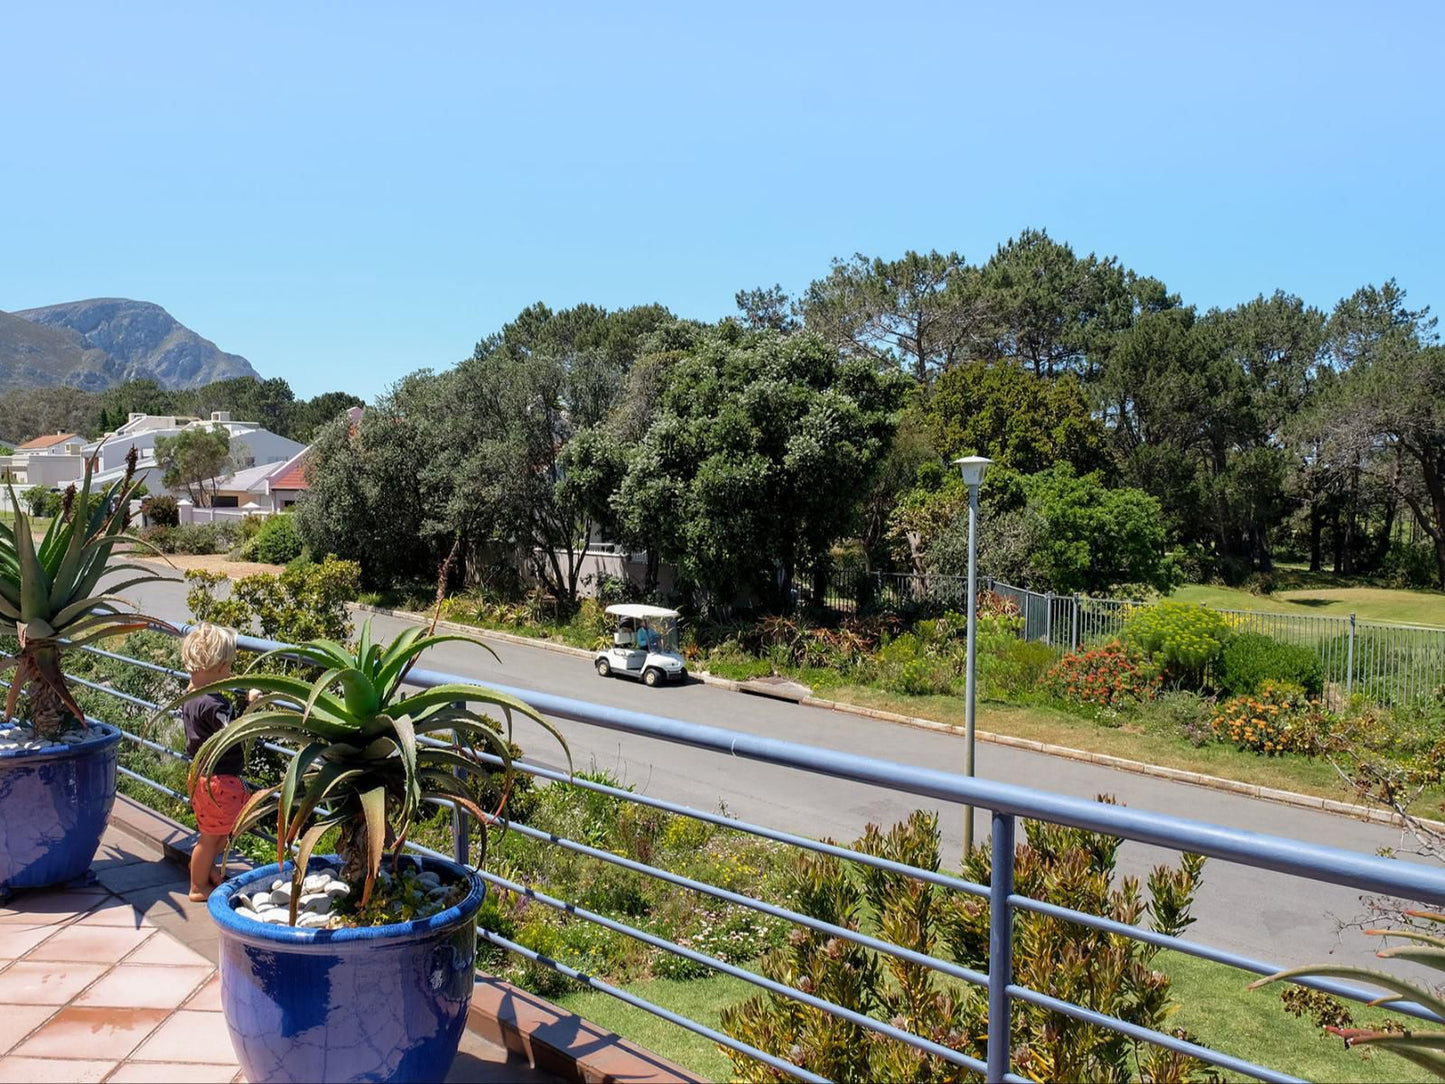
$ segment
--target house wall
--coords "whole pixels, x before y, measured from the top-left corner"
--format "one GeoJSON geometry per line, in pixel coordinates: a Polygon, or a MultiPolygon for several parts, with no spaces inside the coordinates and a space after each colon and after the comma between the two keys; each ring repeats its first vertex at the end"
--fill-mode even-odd
{"type": "MultiPolygon", "coordinates": [[[[640,589],[645,584],[647,567],[645,560],[633,561],[630,554],[616,553],[610,551],[590,550],[581,557],[581,574],[578,592],[581,597],[596,597],[599,580],[604,576],[612,576],[625,579],[640,589]]],[[[658,591],[664,597],[670,597],[676,590],[677,572],[675,566],[667,562],[661,562],[658,571],[658,591]]],[[[523,568],[522,574],[525,579],[531,579],[531,568],[523,568]]]]}

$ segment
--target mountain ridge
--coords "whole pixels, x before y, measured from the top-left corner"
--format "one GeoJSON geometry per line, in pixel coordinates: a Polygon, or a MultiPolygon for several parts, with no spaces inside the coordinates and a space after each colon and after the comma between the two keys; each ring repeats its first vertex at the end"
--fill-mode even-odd
{"type": "Polygon", "coordinates": [[[0,387],[70,386],[95,392],[134,379],[153,379],[167,389],[191,388],[234,377],[260,377],[246,358],[220,350],[215,343],[179,322],[157,303],[121,298],[94,298],[0,313],[0,387]]]}

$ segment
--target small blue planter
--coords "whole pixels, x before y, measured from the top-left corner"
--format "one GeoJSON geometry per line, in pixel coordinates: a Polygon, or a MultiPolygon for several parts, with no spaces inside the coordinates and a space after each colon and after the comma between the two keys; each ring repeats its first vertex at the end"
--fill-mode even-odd
{"type": "Polygon", "coordinates": [[[115,799],[120,730],[104,724],[92,724],[90,738],[73,746],[59,743],[37,751],[0,750],[0,897],[19,889],[38,888],[67,883],[86,874],[94,858],[115,799]]]}
{"type": "Polygon", "coordinates": [[[483,902],[485,885],[472,871],[450,862],[423,858],[423,868],[438,873],[444,881],[469,880],[470,892],[460,904],[424,920],[378,927],[332,930],[269,925],[236,914],[232,897],[253,887],[265,887],[282,874],[274,863],[223,883],[210,895],[207,908],[220,929],[221,1002],[237,1057],[247,1079],[255,1084],[368,1081],[421,1082],[444,1080],[458,1050],[474,985],[476,936],[475,915],[483,902]]]}

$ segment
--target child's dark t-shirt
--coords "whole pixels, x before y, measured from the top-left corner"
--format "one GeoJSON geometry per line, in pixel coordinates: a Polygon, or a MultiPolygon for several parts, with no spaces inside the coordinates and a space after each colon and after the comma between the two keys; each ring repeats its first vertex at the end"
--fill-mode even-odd
{"type": "MultiPolygon", "coordinates": [[[[206,739],[218,732],[232,720],[234,707],[226,698],[217,693],[209,693],[189,700],[182,705],[181,714],[187,738],[187,754],[194,757],[206,739]]],[[[224,753],[214,767],[211,774],[241,776],[245,757],[241,746],[235,746],[224,753]]]]}

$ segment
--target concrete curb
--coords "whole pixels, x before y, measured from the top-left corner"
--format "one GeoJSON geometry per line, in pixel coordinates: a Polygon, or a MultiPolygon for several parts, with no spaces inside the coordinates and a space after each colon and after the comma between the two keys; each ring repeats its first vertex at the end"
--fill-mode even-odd
{"type": "MultiPolygon", "coordinates": [[[[1321,797],[1236,781],[1186,770],[1165,767],[1116,756],[1085,751],[1024,738],[976,730],[978,741],[1168,780],[1310,810],[1322,811],[1395,827],[1405,827],[1402,817],[1392,812],[1321,797]]],[[[963,737],[962,727],[932,720],[809,696],[798,704],[963,737]]],[[[437,627],[485,639],[554,651],[590,659],[594,653],[588,649],[442,620],[437,627]]],[[[349,603],[354,610],[407,620],[430,622],[425,615],[349,603]]],[[[692,675],[709,685],[740,692],[743,683],[703,673],[692,675]]],[[[1422,823],[1445,830],[1445,823],[1419,818],[1422,823]]]]}

